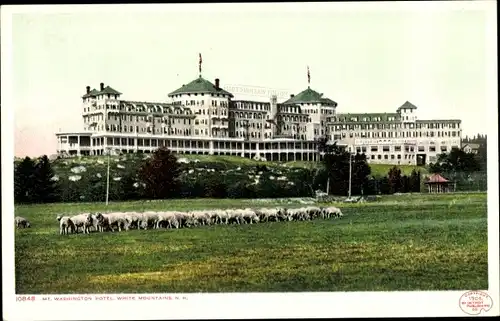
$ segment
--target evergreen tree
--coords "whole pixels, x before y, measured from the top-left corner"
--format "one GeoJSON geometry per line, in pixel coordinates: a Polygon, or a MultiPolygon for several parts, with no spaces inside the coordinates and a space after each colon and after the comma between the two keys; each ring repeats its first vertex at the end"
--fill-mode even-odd
{"type": "Polygon", "coordinates": [[[398,167],[394,166],[394,167],[390,169],[388,173],[388,177],[389,193],[391,194],[396,193],[401,191],[402,187],[402,180],[401,171],[398,167]]]}
{"type": "Polygon", "coordinates": [[[60,199],[60,192],[58,182],[54,180],[54,172],[47,156],[43,154],[38,160],[35,165],[34,170],[34,186],[35,202],[44,203],[55,202],[60,199]]]}
{"type": "Polygon", "coordinates": [[[22,161],[15,166],[14,175],[14,198],[16,203],[30,203],[34,201],[36,197],[35,192],[35,163],[30,157],[25,157],[22,161]]]}
{"type": "Polygon", "coordinates": [[[371,174],[371,169],[367,162],[366,155],[357,153],[353,158],[354,160],[352,164],[352,172],[351,185],[352,195],[364,195],[365,191],[367,187],[369,179],[369,175],[371,174]]]}
{"type": "Polygon", "coordinates": [[[413,170],[412,171],[409,180],[409,191],[412,192],[416,193],[420,192],[420,185],[421,183],[420,178],[420,174],[419,170],[418,173],[415,169],[413,170]]]}
{"type": "Polygon", "coordinates": [[[180,166],[175,155],[166,147],[161,147],[155,151],[152,158],[145,160],[139,171],[139,179],[141,183],[145,184],[145,196],[152,199],[158,199],[171,198],[179,195],[180,187],[180,182],[179,178],[180,174],[180,166]]]}

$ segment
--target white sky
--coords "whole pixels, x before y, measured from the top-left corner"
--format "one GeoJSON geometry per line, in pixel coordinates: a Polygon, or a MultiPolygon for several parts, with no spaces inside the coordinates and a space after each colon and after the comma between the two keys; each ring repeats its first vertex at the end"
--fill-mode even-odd
{"type": "MultiPolygon", "coordinates": [[[[491,116],[489,105],[496,102],[496,91],[487,91],[492,81],[496,82],[496,65],[492,74],[491,50],[496,50],[496,13],[496,2],[488,1],[487,5],[462,2],[412,3],[334,3],[308,4],[292,3],[265,5],[254,4],[242,5],[166,5],[50,6],[26,8],[11,16],[12,44],[4,51],[5,37],[2,33],[2,56],[12,54],[10,102],[14,111],[15,156],[53,154],[56,148],[55,131],[81,131],[81,98],[87,85],[98,88],[100,81],[123,93],[122,99],[150,101],[166,101],[168,93],[198,76],[198,52],[203,55],[203,77],[210,80],[220,77],[221,85],[244,85],[283,89],[296,94],[307,87],[307,65],[311,71],[311,87],[339,103],[337,112],[392,112],[407,100],[418,107],[419,119],[462,119],[464,134],[488,133],[484,120],[491,116]],[[488,29],[493,21],[494,30],[488,29]]],[[[267,98],[237,95],[235,99],[267,100],[267,98]]],[[[8,23],[2,11],[2,28],[8,23]]]]}

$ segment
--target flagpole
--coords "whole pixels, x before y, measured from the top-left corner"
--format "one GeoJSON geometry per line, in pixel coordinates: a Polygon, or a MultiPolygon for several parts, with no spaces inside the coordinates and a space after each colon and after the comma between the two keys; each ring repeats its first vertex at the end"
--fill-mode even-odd
{"type": "Polygon", "coordinates": [[[309,66],[307,66],[307,70],[308,84],[308,88],[310,88],[310,73],[309,66]]]}
{"type": "Polygon", "coordinates": [[[201,68],[202,64],[202,56],[200,52],[199,54],[199,77],[201,77],[202,67],[201,68]]]}

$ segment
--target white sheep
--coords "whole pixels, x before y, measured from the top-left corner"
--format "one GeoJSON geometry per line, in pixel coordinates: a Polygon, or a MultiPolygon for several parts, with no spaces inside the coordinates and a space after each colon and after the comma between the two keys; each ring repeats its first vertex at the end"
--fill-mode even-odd
{"type": "Polygon", "coordinates": [[[98,213],[96,217],[97,217],[99,224],[99,226],[103,229],[101,230],[110,229],[113,233],[115,225],[121,233],[122,229],[128,230],[129,225],[125,217],[125,214],[121,212],[113,212],[111,213],[105,213],[107,214],[98,213]]]}
{"type": "Polygon", "coordinates": [[[92,228],[97,232],[101,232],[103,231],[101,227],[99,226],[97,218],[97,214],[96,213],[92,213],[94,214],[91,214],[92,220],[92,228]]]}
{"type": "Polygon", "coordinates": [[[214,209],[215,218],[216,216],[215,223],[218,224],[223,224],[227,225],[229,222],[229,216],[227,212],[227,211],[219,209],[215,210],[214,209]]]}
{"type": "Polygon", "coordinates": [[[174,214],[175,215],[177,220],[179,224],[179,227],[188,227],[186,223],[188,219],[189,215],[187,213],[178,211],[175,211],[174,214]]]}
{"type": "Polygon", "coordinates": [[[309,219],[315,219],[321,217],[321,210],[319,207],[313,206],[308,206],[310,207],[306,207],[305,210],[309,215],[309,219]]]}
{"type": "Polygon", "coordinates": [[[231,224],[232,223],[240,224],[245,221],[244,220],[242,214],[239,210],[231,209],[225,211],[228,213],[229,218],[228,222],[231,224]]]}
{"type": "Polygon", "coordinates": [[[90,233],[90,229],[93,225],[92,214],[90,213],[84,213],[82,214],[81,214],[70,217],[71,221],[74,223],[76,231],[80,228],[82,228],[84,234],[88,234],[90,233]]]}
{"type": "Polygon", "coordinates": [[[255,212],[255,211],[249,208],[246,208],[242,210],[237,210],[241,213],[243,220],[243,222],[251,224],[260,222],[259,221],[259,218],[255,212]]]}
{"type": "Polygon", "coordinates": [[[270,209],[266,208],[258,208],[260,209],[256,209],[255,211],[261,222],[268,222],[271,215],[271,213],[270,209]]]}
{"type": "Polygon", "coordinates": [[[139,229],[140,227],[140,221],[142,220],[143,216],[143,214],[142,213],[134,212],[128,212],[126,213],[125,213],[124,217],[127,223],[128,227],[128,229],[133,228],[139,229]]]}
{"type": "Polygon", "coordinates": [[[69,216],[62,216],[60,215],[56,217],[59,222],[60,228],[60,235],[65,235],[76,232],[76,228],[75,225],[69,216]]]}
{"type": "Polygon", "coordinates": [[[197,222],[193,225],[208,225],[210,224],[211,216],[205,211],[193,211],[189,212],[192,216],[195,222],[197,222]]]}
{"type": "Polygon", "coordinates": [[[17,228],[29,228],[31,227],[31,223],[26,219],[22,217],[18,216],[16,217],[15,218],[15,224],[17,228]]]}
{"type": "Polygon", "coordinates": [[[162,224],[160,223],[165,223],[167,228],[179,228],[179,223],[176,217],[175,212],[161,212],[159,213],[158,214],[156,224],[156,228],[159,229],[162,224]]]}
{"type": "Polygon", "coordinates": [[[143,213],[139,223],[140,227],[140,228],[144,229],[155,228],[155,224],[158,219],[158,213],[156,212],[148,211],[143,213]]]}
{"type": "Polygon", "coordinates": [[[325,217],[327,218],[336,217],[340,218],[344,216],[343,215],[340,209],[332,206],[333,207],[328,207],[324,209],[325,217]]]}

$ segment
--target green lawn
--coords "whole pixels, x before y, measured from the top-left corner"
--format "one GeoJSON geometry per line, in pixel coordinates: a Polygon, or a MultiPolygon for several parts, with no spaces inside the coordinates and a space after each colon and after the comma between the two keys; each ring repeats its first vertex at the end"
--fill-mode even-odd
{"type": "MultiPolygon", "coordinates": [[[[58,223],[55,218],[58,213],[74,214],[86,211],[109,210],[135,211],[150,210],[182,210],[258,206],[274,206],[273,200],[267,203],[251,200],[179,200],[151,202],[110,203],[107,209],[104,204],[71,204],[16,206],[15,214],[28,218],[33,224],[32,229],[16,230],[15,241],[16,263],[16,290],[17,294],[189,292],[332,291],[462,290],[487,288],[487,220],[486,193],[478,194],[418,195],[386,196],[380,202],[357,204],[338,204],[346,216],[342,219],[319,220],[303,222],[275,222],[236,226],[218,226],[173,230],[128,231],[119,233],[98,233],[63,236],[58,235],[58,223]]],[[[293,207],[301,205],[287,204],[293,207]]]]}

